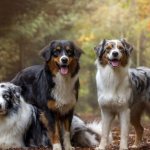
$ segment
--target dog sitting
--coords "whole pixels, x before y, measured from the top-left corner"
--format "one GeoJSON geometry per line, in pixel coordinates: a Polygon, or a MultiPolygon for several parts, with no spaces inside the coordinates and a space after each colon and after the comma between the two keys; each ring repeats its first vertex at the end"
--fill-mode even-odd
{"type": "Polygon", "coordinates": [[[133,147],[138,147],[142,139],[143,132],[143,128],[140,122],[141,116],[145,110],[150,117],[150,101],[149,103],[150,97],[149,95],[150,91],[150,85],[149,87],[150,79],[150,69],[145,67],[139,67],[135,69],[130,68],[130,61],[131,57],[130,57],[133,47],[124,40],[103,40],[95,49],[97,56],[97,62],[96,60],[97,68],[97,73],[96,77],[98,97],[98,101],[101,109],[102,119],[102,138],[101,143],[98,149],[103,149],[107,146],[107,141],[108,133],[110,129],[111,123],[114,118],[115,114],[118,114],[120,118],[121,130],[121,136],[120,149],[127,149],[127,142],[129,126],[129,116],[131,121],[131,122],[135,129],[136,133],[135,143],[134,143],[133,147]]]}
{"type": "Polygon", "coordinates": [[[1,83],[0,86],[0,147],[4,149],[11,147],[9,146],[16,147],[22,147],[23,145],[23,140],[22,142],[23,136],[24,131],[25,133],[26,127],[26,123],[30,122],[28,120],[28,116],[31,116],[32,112],[32,110],[27,108],[26,105],[20,109],[22,101],[19,96],[19,90],[17,86],[9,86],[8,88],[7,84],[5,84],[1,83]],[[20,115],[16,116],[15,113],[18,111],[20,115]],[[15,125],[17,130],[13,130],[13,129],[15,125]],[[22,115],[25,114],[26,112],[26,115],[22,115]],[[11,118],[13,119],[8,119],[11,118]]]}
{"type": "MultiPolygon", "coordinates": [[[[51,144],[51,140],[50,142],[47,133],[47,129],[45,128],[40,120],[40,110],[30,104],[26,103],[21,95],[21,91],[20,87],[8,82],[2,83],[0,83],[0,138],[0,149],[18,148],[25,147],[50,146],[51,144]]],[[[85,123],[82,119],[77,116],[74,116],[72,121],[71,128],[71,139],[72,145],[76,146],[77,147],[89,147],[98,146],[100,142],[101,134],[101,122],[96,122],[96,121],[89,123],[85,123]]],[[[112,141],[112,137],[111,132],[109,136],[109,141],[111,142],[112,141]]]]}
{"type": "Polygon", "coordinates": [[[22,97],[21,95],[21,91],[20,87],[16,86],[15,85],[8,82],[4,82],[6,83],[0,83],[0,148],[4,149],[20,147],[31,146],[35,146],[46,145],[48,144],[48,140],[46,140],[46,131],[44,127],[39,121],[39,114],[36,108],[31,105],[26,103],[22,97]]]}
{"type": "Polygon", "coordinates": [[[70,128],[74,110],[74,108],[78,98],[79,80],[78,74],[79,70],[79,59],[83,51],[75,45],[72,41],[62,40],[54,40],[46,47],[42,50],[41,55],[45,59],[45,64],[43,65],[32,66],[21,71],[16,76],[11,82],[15,84],[21,86],[23,92],[22,93],[23,97],[30,103],[36,106],[41,109],[42,109],[43,113],[41,116],[41,119],[47,129],[49,138],[52,144],[54,150],[61,150],[62,146],[60,140],[60,134],[61,128],[64,128],[63,137],[63,145],[66,150],[72,149],[70,141],[70,128]]]}

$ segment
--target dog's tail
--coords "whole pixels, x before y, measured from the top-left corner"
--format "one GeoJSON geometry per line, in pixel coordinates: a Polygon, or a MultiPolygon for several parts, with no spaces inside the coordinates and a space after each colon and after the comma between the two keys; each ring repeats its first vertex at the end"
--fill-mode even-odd
{"type": "MultiPolygon", "coordinates": [[[[102,122],[100,121],[94,121],[90,123],[87,123],[86,125],[88,128],[89,129],[96,133],[100,138],[101,140],[102,130],[102,122]]],[[[108,138],[109,145],[111,143],[113,139],[112,134],[110,131],[109,136],[109,140],[108,138]]]]}
{"type": "MultiPolygon", "coordinates": [[[[89,147],[98,146],[100,143],[101,136],[102,130],[102,126],[100,121],[94,121],[90,123],[86,123],[78,117],[76,116],[73,117],[73,118],[71,130],[71,133],[72,137],[71,135],[72,145],[73,145],[77,147],[89,147]]],[[[112,135],[110,132],[109,139],[110,144],[112,140],[112,135]]]]}

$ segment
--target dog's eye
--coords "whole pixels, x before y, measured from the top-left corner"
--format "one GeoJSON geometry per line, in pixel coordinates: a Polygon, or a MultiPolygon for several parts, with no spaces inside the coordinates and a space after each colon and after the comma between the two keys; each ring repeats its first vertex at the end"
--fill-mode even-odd
{"type": "Polygon", "coordinates": [[[119,47],[120,50],[123,51],[124,51],[124,48],[123,47],[119,47]]]}
{"type": "Polygon", "coordinates": [[[73,51],[71,50],[67,50],[67,54],[68,56],[72,56],[73,55],[73,51]]]}
{"type": "Polygon", "coordinates": [[[54,51],[53,52],[53,56],[56,57],[60,54],[60,51],[56,50],[54,51]]]}
{"type": "Polygon", "coordinates": [[[108,46],[104,49],[109,52],[112,48],[112,46],[108,46]]]}
{"type": "Polygon", "coordinates": [[[6,86],[2,84],[1,86],[2,88],[6,86]]]}
{"type": "Polygon", "coordinates": [[[105,49],[106,53],[109,53],[111,49],[111,47],[108,47],[105,49]]]}
{"type": "Polygon", "coordinates": [[[9,95],[5,94],[3,96],[4,99],[9,99],[11,97],[9,95]]]}

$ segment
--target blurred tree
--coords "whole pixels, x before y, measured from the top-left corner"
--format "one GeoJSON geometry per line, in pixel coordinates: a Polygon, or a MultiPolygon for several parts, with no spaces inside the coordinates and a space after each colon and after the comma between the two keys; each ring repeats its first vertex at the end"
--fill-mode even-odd
{"type": "Polygon", "coordinates": [[[97,106],[97,98],[95,80],[95,71],[96,71],[94,63],[96,57],[93,48],[97,44],[103,39],[120,38],[125,38],[134,45],[135,49],[133,56],[133,66],[144,65],[150,66],[150,26],[150,0],[111,0],[107,1],[101,0],[87,0],[83,1],[71,0],[59,0],[59,2],[55,0],[38,0],[34,1],[28,0],[24,1],[20,0],[1,0],[0,3],[0,71],[0,80],[9,80],[21,69],[31,65],[42,63],[42,60],[38,57],[39,50],[49,43],[50,40],[55,39],[68,39],[73,40],[83,49],[85,53],[81,59],[81,66],[80,77],[81,83],[80,98],[77,110],[81,112],[86,111],[96,113],[100,111],[94,111],[97,106]]]}

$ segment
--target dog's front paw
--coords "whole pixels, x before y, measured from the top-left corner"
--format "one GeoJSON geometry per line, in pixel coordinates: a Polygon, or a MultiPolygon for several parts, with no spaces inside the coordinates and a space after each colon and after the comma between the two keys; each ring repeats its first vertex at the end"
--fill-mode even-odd
{"type": "Polygon", "coordinates": [[[57,144],[53,144],[53,150],[62,150],[62,148],[60,143],[55,143],[57,144]]]}
{"type": "Polygon", "coordinates": [[[134,144],[131,146],[129,147],[135,149],[139,147],[139,145],[134,144]]]}

